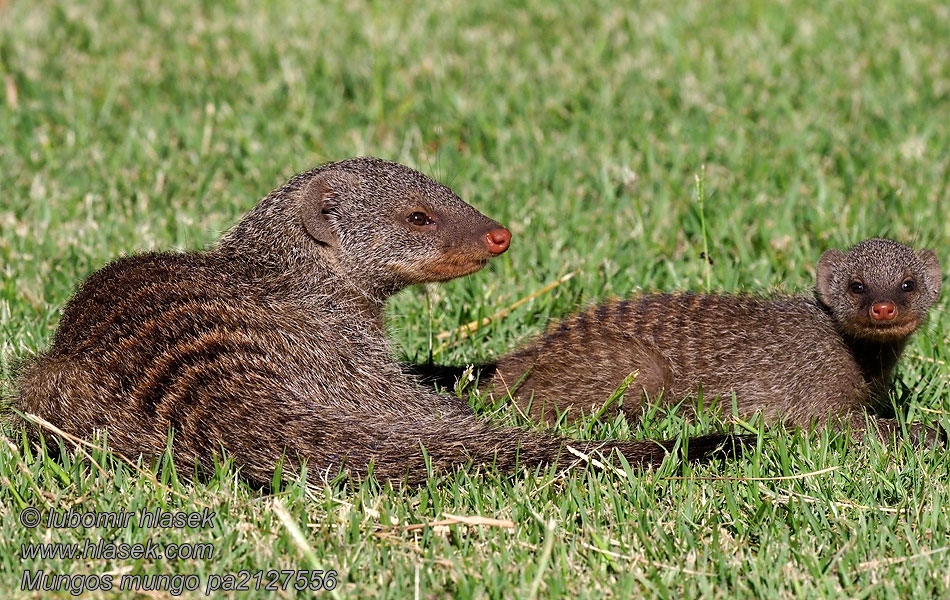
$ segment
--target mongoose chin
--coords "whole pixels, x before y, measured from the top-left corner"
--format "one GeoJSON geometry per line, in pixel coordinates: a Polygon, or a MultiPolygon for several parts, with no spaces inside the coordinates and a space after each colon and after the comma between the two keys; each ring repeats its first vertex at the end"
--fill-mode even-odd
{"type": "MultiPolygon", "coordinates": [[[[268,195],[208,251],[148,253],[115,260],[88,278],[68,303],[50,349],[18,375],[18,409],[42,417],[64,432],[87,439],[103,431],[112,449],[128,457],[157,457],[164,451],[170,430],[174,436],[174,462],[183,475],[209,471],[222,450],[231,455],[247,479],[266,485],[281,460],[289,473],[305,461],[311,473],[365,475],[371,465],[377,478],[415,483],[426,479],[429,467],[441,472],[469,462],[509,471],[569,459],[566,444],[584,452],[620,450],[631,463],[656,462],[675,446],[672,442],[635,441],[619,442],[577,441],[519,429],[495,427],[476,418],[466,403],[422,389],[404,375],[394,360],[383,329],[383,305],[388,297],[410,284],[449,279],[478,270],[491,258],[508,250],[511,233],[461,200],[452,190],[405,166],[374,158],[358,158],[327,164],[298,175],[268,195]]],[[[731,440],[726,435],[690,439],[688,458],[702,458],[731,440]]]]}
{"type": "MultiPolygon", "coordinates": [[[[480,367],[485,392],[511,395],[520,408],[540,420],[552,420],[565,410],[577,417],[582,409],[600,406],[631,372],[639,375],[624,398],[622,409],[631,419],[639,419],[646,398],[672,405],[702,390],[704,402],[720,396],[723,412],[731,412],[733,392],[739,417],[747,419],[758,413],[769,423],[783,422],[792,426],[828,425],[850,428],[855,437],[863,437],[869,421],[887,438],[899,429],[896,421],[887,418],[892,404],[888,399],[894,368],[910,335],[925,322],[929,310],[939,297],[942,281],[940,262],[932,250],[917,251],[888,239],[868,239],[845,251],[829,250],[819,259],[815,295],[766,297],[714,294],[653,294],[597,305],[553,325],[545,335],[497,361],[480,367]]],[[[442,381],[453,374],[449,368],[420,366],[409,369],[442,381]]],[[[913,424],[912,437],[932,442],[943,434],[913,424]]]]}

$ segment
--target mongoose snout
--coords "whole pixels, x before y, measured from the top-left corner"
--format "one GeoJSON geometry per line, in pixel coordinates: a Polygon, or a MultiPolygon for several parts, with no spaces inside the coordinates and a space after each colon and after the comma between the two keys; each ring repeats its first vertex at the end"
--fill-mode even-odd
{"type": "Polygon", "coordinates": [[[488,232],[485,237],[486,244],[489,252],[493,255],[498,255],[503,253],[509,248],[511,237],[511,232],[506,228],[502,227],[488,232]]]}
{"type": "Polygon", "coordinates": [[[875,302],[871,307],[870,312],[872,319],[879,321],[892,321],[897,315],[897,309],[894,303],[889,301],[883,302],[875,302]]]}
{"type": "Polygon", "coordinates": [[[496,222],[479,214],[476,222],[462,222],[461,227],[457,225],[457,217],[433,213],[432,221],[423,228],[443,241],[438,253],[430,259],[421,254],[417,257],[416,266],[410,268],[403,264],[397,265],[400,271],[407,274],[414,270],[424,272],[423,280],[434,281],[445,281],[473,273],[483,268],[487,261],[505,252],[509,247],[512,235],[509,230],[496,222]]]}

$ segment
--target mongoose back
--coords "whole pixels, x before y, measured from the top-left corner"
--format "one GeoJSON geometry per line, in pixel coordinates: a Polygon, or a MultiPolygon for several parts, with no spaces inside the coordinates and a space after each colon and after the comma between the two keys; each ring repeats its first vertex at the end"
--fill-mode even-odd
{"type": "MultiPolygon", "coordinates": [[[[922,324],[940,292],[942,277],[939,261],[932,250],[915,251],[902,244],[884,239],[868,239],[847,251],[825,251],[818,264],[815,297],[795,296],[764,297],[705,294],[661,294],[605,303],[565,319],[536,341],[498,361],[487,387],[497,394],[511,391],[518,404],[538,418],[549,420],[559,413],[601,406],[631,372],[638,371],[636,379],[625,396],[623,410],[630,418],[638,418],[643,407],[643,395],[672,405],[701,389],[705,400],[721,397],[723,412],[731,413],[733,391],[739,416],[746,418],[760,412],[767,423],[781,421],[794,426],[822,425],[833,419],[863,436],[868,412],[887,413],[887,394],[893,370],[910,335],[922,324]]],[[[877,421],[883,434],[895,430],[893,421],[877,421]]]]}
{"type": "MultiPolygon", "coordinates": [[[[110,448],[126,456],[156,457],[165,450],[170,430],[174,435],[174,462],[185,475],[209,469],[223,449],[231,455],[247,480],[267,484],[280,460],[290,472],[303,460],[312,471],[364,476],[372,462],[377,478],[415,483],[427,477],[423,446],[435,471],[466,463],[493,464],[506,470],[556,461],[568,439],[519,429],[494,427],[477,419],[466,404],[422,389],[405,377],[391,355],[382,324],[385,299],[410,284],[447,280],[477,271],[508,248],[511,233],[461,200],[448,188],[407,167],[375,158],[358,158],[325,165],[296,176],[267,196],[215,245],[205,252],[143,254],[119,259],[87,278],[67,305],[50,349],[18,376],[18,409],[41,417],[66,432],[86,439],[105,431],[110,448]]],[[[671,442],[587,442],[571,442],[582,451],[618,449],[635,463],[661,460],[671,442]]],[[[713,450],[726,438],[714,435],[691,441],[693,456],[713,450]]]]}

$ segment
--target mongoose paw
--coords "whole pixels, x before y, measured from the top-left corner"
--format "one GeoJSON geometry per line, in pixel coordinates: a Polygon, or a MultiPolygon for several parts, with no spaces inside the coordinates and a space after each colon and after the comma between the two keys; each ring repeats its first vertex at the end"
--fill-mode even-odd
{"type": "Polygon", "coordinates": [[[908,437],[916,447],[931,448],[946,446],[948,441],[947,433],[942,427],[934,428],[915,423],[907,425],[907,432],[908,437]]]}
{"type": "Polygon", "coordinates": [[[946,445],[948,440],[947,433],[941,428],[934,428],[918,423],[906,424],[903,429],[895,419],[878,419],[876,423],[878,438],[883,442],[888,442],[892,439],[907,439],[915,448],[933,448],[946,445]]]}

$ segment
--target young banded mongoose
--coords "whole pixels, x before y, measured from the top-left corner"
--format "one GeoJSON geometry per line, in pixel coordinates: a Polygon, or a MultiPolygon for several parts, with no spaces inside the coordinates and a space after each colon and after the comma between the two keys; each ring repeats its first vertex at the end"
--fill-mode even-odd
{"type": "MultiPolygon", "coordinates": [[[[720,396],[723,412],[731,413],[733,391],[739,417],[748,418],[759,412],[766,422],[782,422],[795,426],[822,425],[831,420],[850,427],[859,438],[866,428],[868,412],[886,416],[890,405],[887,395],[895,366],[911,334],[920,327],[939,295],[942,279],[938,257],[930,250],[915,251],[899,243],[884,239],[868,239],[847,251],[825,251],[818,264],[815,297],[795,296],[762,297],[707,294],[659,294],[602,304],[565,319],[538,340],[498,361],[486,387],[495,394],[511,392],[519,407],[544,421],[566,410],[569,417],[600,407],[632,372],[639,371],[623,400],[622,409],[629,418],[639,418],[645,397],[673,405],[701,390],[706,402],[720,396]]],[[[897,427],[894,420],[876,419],[880,433],[888,435],[897,427]]],[[[932,439],[936,433],[917,426],[916,435],[932,439]]]]}
{"type": "MultiPolygon", "coordinates": [[[[87,439],[105,431],[110,448],[128,457],[161,455],[172,430],[175,465],[186,475],[209,470],[223,449],[232,456],[247,480],[267,484],[283,456],[288,472],[305,460],[310,471],[366,476],[370,462],[377,478],[417,483],[427,477],[423,446],[433,469],[443,471],[464,463],[493,464],[506,470],[556,461],[568,442],[583,452],[620,450],[631,463],[660,461],[673,443],[648,441],[608,442],[577,441],[513,428],[498,428],[478,420],[465,403],[422,389],[401,373],[384,335],[383,306],[388,297],[410,284],[444,281],[477,271],[508,248],[511,232],[462,201],[450,189],[405,166],[373,158],[356,158],[319,167],[294,177],[267,196],[211,249],[201,252],[143,254],[119,259],[90,276],[67,305],[50,349],[18,376],[18,409],[40,416],[65,432],[87,439]]],[[[709,436],[690,441],[691,457],[715,450],[727,437],[709,436]]]]}

